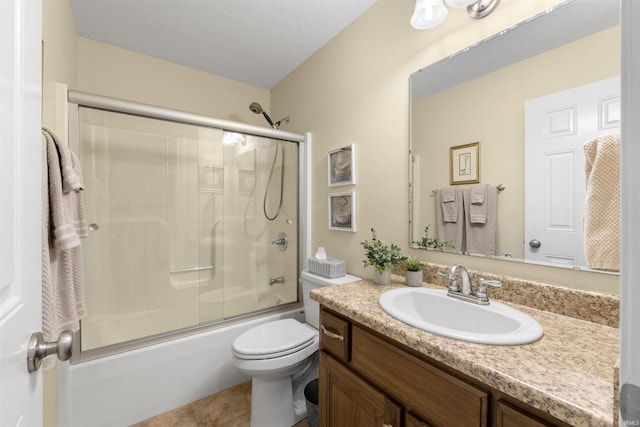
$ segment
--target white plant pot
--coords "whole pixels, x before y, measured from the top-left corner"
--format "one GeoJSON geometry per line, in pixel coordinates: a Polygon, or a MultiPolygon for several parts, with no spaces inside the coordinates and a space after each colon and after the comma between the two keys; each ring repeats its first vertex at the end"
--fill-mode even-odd
{"type": "Polygon", "coordinates": [[[376,271],[378,270],[374,270],[374,283],[381,285],[386,285],[390,284],[391,269],[388,269],[381,272],[376,271]]]}
{"type": "Polygon", "coordinates": [[[415,287],[419,287],[423,285],[423,274],[422,270],[418,271],[406,271],[406,284],[409,286],[415,287]]]}

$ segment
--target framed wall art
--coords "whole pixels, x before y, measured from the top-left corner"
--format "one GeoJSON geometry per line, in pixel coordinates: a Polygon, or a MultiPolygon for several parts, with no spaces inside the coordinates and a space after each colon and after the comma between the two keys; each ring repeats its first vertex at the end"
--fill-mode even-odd
{"type": "Polygon", "coordinates": [[[469,184],[480,183],[480,160],[479,141],[474,143],[450,147],[450,185],[469,184]]]}
{"type": "Polygon", "coordinates": [[[329,187],[355,184],[355,143],[347,146],[328,152],[328,183],[329,187]]]}
{"type": "Polygon", "coordinates": [[[332,230],[347,231],[356,232],[356,192],[344,192],[342,193],[329,193],[329,229],[332,230]]]}

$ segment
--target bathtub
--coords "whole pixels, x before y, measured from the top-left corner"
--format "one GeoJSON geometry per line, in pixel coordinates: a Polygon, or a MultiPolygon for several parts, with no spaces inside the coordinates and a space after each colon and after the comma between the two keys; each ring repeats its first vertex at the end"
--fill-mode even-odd
{"type": "Polygon", "coordinates": [[[102,358],[76,364],[60,363],[58,369],[59,425],[67,427],[102,427],[127,426],[194,401],[224,389],[241,383],[250,379],[233,367],[231,360],[231,348],[233,340],[243,332],[264,322],[291,317],[303,321],[302,310],[297,308],[291,310],[150,346],[102,358]]]}

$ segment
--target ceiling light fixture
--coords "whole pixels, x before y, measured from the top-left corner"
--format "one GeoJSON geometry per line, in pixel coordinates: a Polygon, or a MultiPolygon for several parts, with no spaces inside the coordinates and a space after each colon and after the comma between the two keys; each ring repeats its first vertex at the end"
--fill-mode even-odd
{"type": "Polygon", "coordinates": [[[447,6],[454,8],[461,8],[466,7],[470,17],[476,19],[480,19],[489,15],[496,7],[501,0],[416,0],[416,5],[410,21],[412,26],[417,29],[430,29],[442,23],[448,17],[448,10],[447,6]]]}

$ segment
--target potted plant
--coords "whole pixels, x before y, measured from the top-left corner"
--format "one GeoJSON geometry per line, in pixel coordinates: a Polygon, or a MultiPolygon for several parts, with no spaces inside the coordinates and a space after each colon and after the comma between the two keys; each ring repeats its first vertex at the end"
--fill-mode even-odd
{"type": "Polygon", "coordinates": [[[365,268],[368,266],[374,266],[374,282],[377,284],[390,284],[390,278],[391,268],[403,262],[405,258],[400,253],[401,249],[396,244],[386,245],[378,239],[375,229],[371,228],[371,233],[372,237],[371,241],[366,240],[361,243],[365,250],[365,259],[363,260],[365,268]]]}
{"type": "Polygon", "coordinates": [[[422,286],[423,282],[423,273],[421,268],[422,264],[421,260],[414,256],[410,256],[405,259],[404,263],[406,268],[406,285],[411,286],[417,287],[422,286]]]}

